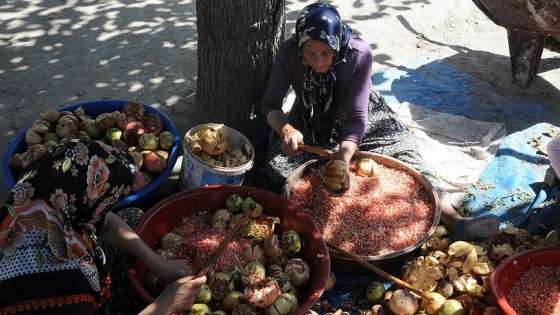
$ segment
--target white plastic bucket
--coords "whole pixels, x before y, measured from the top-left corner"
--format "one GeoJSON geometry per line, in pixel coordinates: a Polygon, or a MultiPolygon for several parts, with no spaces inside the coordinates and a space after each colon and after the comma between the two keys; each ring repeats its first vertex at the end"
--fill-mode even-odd
{"type": "Polygon", "coordinates": [[[236,130],[226,126],[222,126],[228,130],[228,143],[230,147],[248,144],[251,146],[251,156],[249,162],[237,167],[223,167],[211,165],[205,162],[198,157],[190,150],[189,143],[189,138],[202,129],[208,127],[217,127],[221,124],[209,123],[196,126],[190,129],[185,136],[183,140],[183,156],[179,187],[182,190],[192,189],[209,185],[242,185],[246,172],[251,169],[254,163],[255,156],[253,147],[248,139],[242,134],[236,130]]]}

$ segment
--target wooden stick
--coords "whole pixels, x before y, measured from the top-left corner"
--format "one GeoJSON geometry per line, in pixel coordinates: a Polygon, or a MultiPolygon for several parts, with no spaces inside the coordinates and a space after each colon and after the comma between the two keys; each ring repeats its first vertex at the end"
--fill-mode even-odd
{"type": "Polygon", "coordinates": [[[205,265],[199,272],[196,276],[196,278],[200,277],[204,275],[209,271],[212,266],[223,253],[227,248],[228,245],[232,240],[242,226],[249,218],[252,211],[251,209],[247,209],[245,212],[243,217],[238,221],[236,223],[219,245],[217,249],[211,256],[207,263],[205,265]]]}
{"type": "Polygon", "coordinates": [[[335,250],[341,254],[349,258],[370,270],[385,278],[386,279],[394,282],[400,286],[409,290],[413,292],[419,296],[424,300],[432,303],[432,299],[426,295],[421,291],[404,281],[391,275],[369,263],[364,260],[358,256],[348,252],[334,244],[326,240],[325,241],[328,247],[335,250]]]}
{"type": "Polygon", "coordinates": [[[333,153],[332,150],[325,149],[313,146],[301,144],[299,144],[298,149],[302,150],[303,151],[319,154],[326,157],[332,157],[333,153]]]}

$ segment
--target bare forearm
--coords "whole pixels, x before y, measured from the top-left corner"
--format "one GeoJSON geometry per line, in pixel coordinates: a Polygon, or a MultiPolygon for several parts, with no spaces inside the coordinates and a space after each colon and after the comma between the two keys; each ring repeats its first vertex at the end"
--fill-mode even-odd
{"type": "Polygon", "coordinates": [[[100,239],[118,248],[124,252],[141,260],[150,269],[159,257],[146,243],[144,243],[132,228],[116,215],[113,213],[109,213],[106,218],[106,221],[101,232],[99,234],[100,239]]]}
{"type": "Polygon", "coordinates": [[[342,160],[348,165],[352,157],[358,148],[357,144],[351,141],[343,141],[340,145],[339,151],[336,153],[335,158],[342,160]]]}
{"type": "Polygon", "coordinates": [[[278,134],[282,135],[284,129],[291,127],[285,116],[285,114],[281,111],[277,110],[273,110],[268,113],[267,117],[267,121],[271,128],[277,132],[278,134]]]}

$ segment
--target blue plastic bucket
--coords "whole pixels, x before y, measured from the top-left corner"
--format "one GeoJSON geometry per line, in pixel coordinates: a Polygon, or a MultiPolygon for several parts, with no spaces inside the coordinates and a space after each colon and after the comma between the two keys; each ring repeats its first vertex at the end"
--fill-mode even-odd
{"type": "Polygon", "coordinates": [[[248,139],[244,135],[232,128],[225,126],[222,126],[228,130],[228,143],[230,147],[246,144],[250,145],[251,149],[251,156],[249,162],[237,167],[222,167],[208,164],[195,155],[190,149],[189,142],[194,134],[204,128],[211,127],[217,127],[221,124],[209,123],[191,128],[184,137],[183,144],[183,158],[180,178],[179,189],[184,190],[213,185],[242,185],[246,172],[250,170],[253,166],[255,157],[253,147],[248,139]]]}

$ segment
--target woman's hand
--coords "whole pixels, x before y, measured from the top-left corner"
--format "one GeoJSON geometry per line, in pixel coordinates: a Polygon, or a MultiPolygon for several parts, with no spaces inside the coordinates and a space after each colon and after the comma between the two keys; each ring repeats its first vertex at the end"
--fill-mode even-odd
{"type": "Polygon", "coordinates": [[[197,278],[193,278],[193,276],[186,276],[178,279],[166,287],[163,292],[158,295],[155,300],[144,309],[139,315],[166,315],[174,313],[179,313],[187,311],[192,307],[196,298],[206,281],[206,277],[204,276],[197,278]]]}
{"type": "Polygon", "coordinates": [[[329,190],[330,195],[335,197],[339,197],[344,195],[350,188],[350,165],[351,159],[358,148],[358,146],[356,143],[349,141],[343,141],[340,145],[339,151],[333,155],[333,159],[342,160],[345,164],[346,168],[345,169],[345,174],[344,181],[342,185],[342,189],[339,191],[335,191],[329,190]]]}
{"type": "Polygon", "coordinates": [[[342,196],[349,190],[350,186],[350,181],[349,164],[345,162],[346,167],[344,173],[345,174],[343,183],[342,184],[342,189],[338,191],[335,191],[326,187],[326,188],[331,196],[336,197],[340,197],[342,196]]]}
{"type": "Polygon", "coordinates": [[[152,271],[157,278],[167,285],[180,278],[193,275],[194,273],[183,260],[166,260],[162,258],[159,262],[150,266],[151,267],[150,271],[152,271]]]}
{"type": "Polygon", "coordinates": [[[282,148],[284,153],[289,156],[293,156],[301,153],[302,151],[298,149],[299,144],[303,144],[303,136],[300,131],[292,127],[291,125],[287,124],[282,129],[281,137],[282,143],[282,148]]]}

